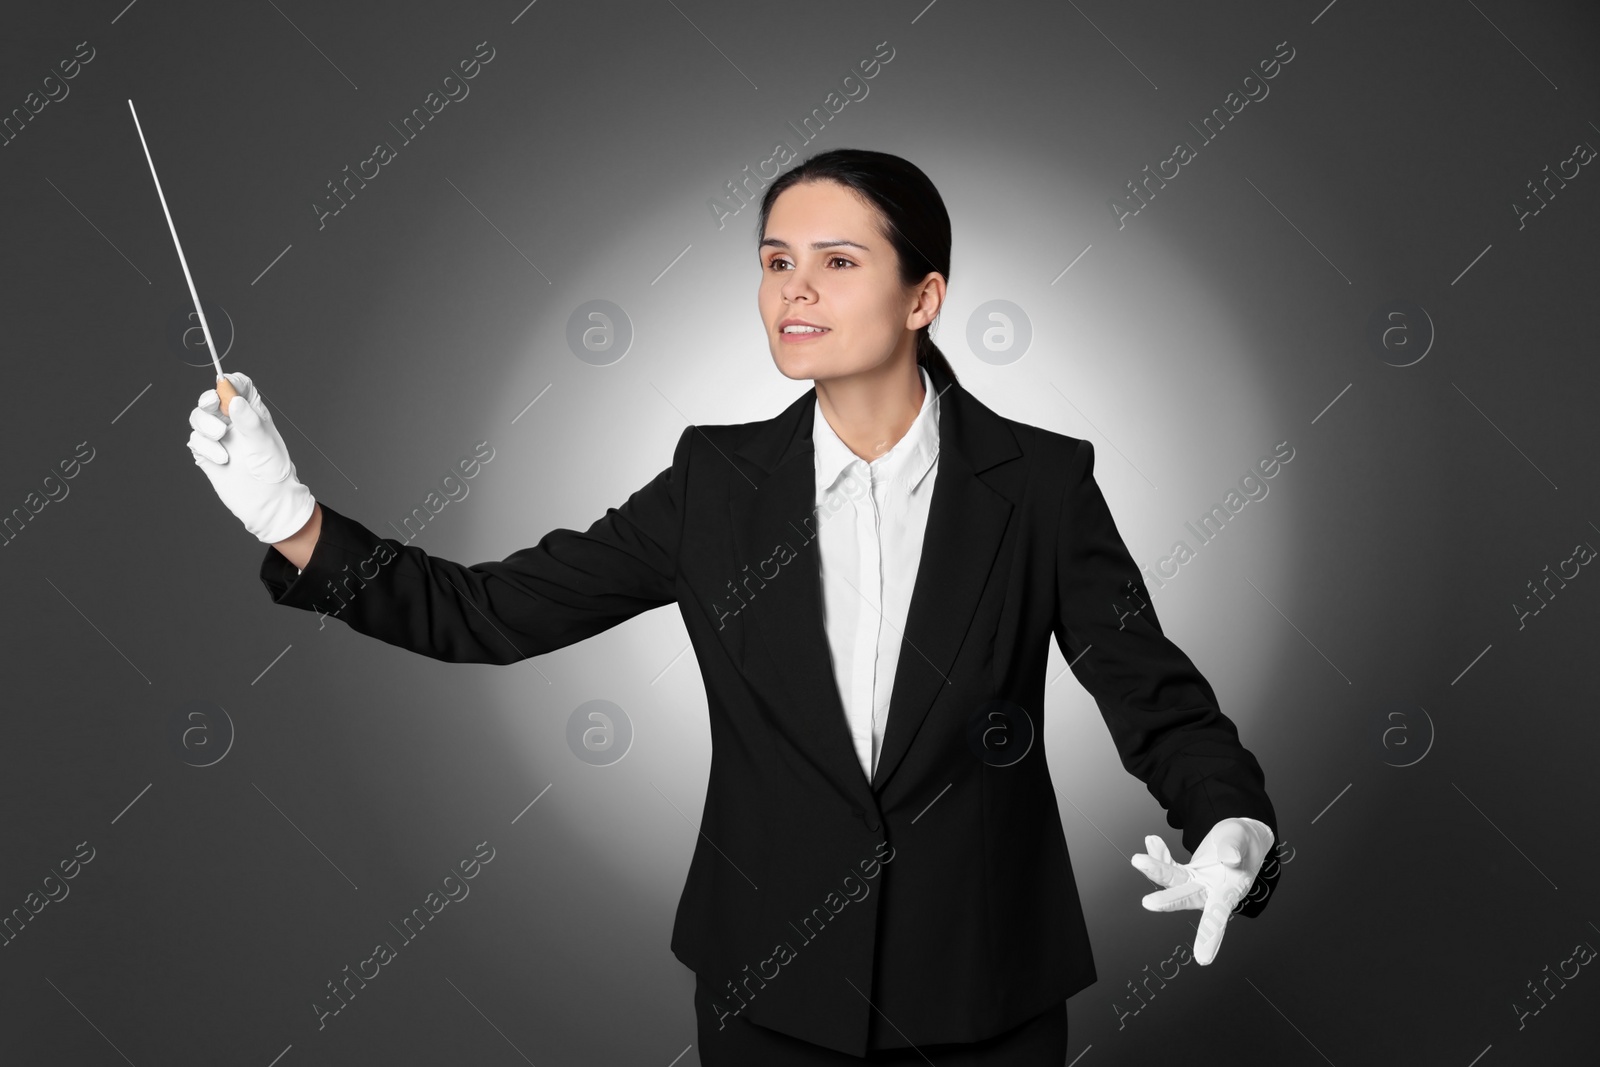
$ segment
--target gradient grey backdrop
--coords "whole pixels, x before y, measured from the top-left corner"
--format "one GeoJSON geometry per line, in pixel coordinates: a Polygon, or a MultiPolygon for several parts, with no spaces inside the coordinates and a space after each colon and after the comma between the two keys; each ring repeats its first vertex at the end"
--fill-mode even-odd
{"type": "Polygon", "coordinates": [[[134,99],[200,294],[225,309],[237,333],[224,364],[257,380],[314,495],[386,534],[483,440],[495,457],[412,543],[461,563],[503,558],[558,526],[583,528],[663,468],[684,425],[767,419],[809,387],[777,374],[756,310],[755,206],[718,225],[709,202],[783,140],[802,154],[847,145],[903,154],[936,182],[954,219],[954,266],[937,336],[970,391],[1001,414],[1096,442],[1099,478],[1134,558],[1151,567],[1281,441],[1295,454],[1215,540],[1152,592],[1164,628],[1203,670],[1266,772],[1287,861],[1266,915],[1232,924],[1214,966],[1188,965],[1146,1004],[1128,985],[1193,940],[1195,913],[1148,914],[1138,900],[1154,887],[1127,862],[1149,832],[1178,841],[1141,783],[1124,773],[1096,709],[1053,647],[1044,733],[1101,979],[1069,1001],[1075,1062],[1531,1064],[1591,1051],[1600,980],[1584,967],[1536,1016],[1528,987],[1600,937],[1592,777],[1600,580],[1588,566],[1519,627],[1516,605],[1581,542],[1600,545],[1593,325],[1600,178],[1587,166],[1520,228],[1513,204],[1581,142],[1600,144],[1593,12],[1578,3],[1275,4],[735,3],[720,0],[434,4],[108,3],[11,9],[0,37],[0,111],[11,113],[85,40],[94,58],[0,150],[6,314],[0,514],[11,514],[85,440],[94,458],[0,550],[5,696],[0,772],[0,914],[12,914],[84,840],[95,857],[0,950],[0,1061],[33,1064],[695,1064],[692,976],[668,951],[669,928],[695,838],[710,755],[703,688],[677,611],[655,611],[562,652],[507,668],[435,663],[272,604],[256,577],[262,550],[218,501],[185,447],[188,411],[211,380],[203,347],[171,340],[190,300],[127,104],[134,99]],[[319,1029],[313,1005],[483,840],[496,857],[343,1011],[319,1029]],[[625,759],[592,767],[568,748],[572,710],[597,698],[623,708],[635,735],[625,759]],[[568,347],[568,319],[596,298],[619,305],[635,333],[625,357],[596,367],[568,347]],[[409,145],[392,128],[485,40],[495,56],[409,145]],[[1295,56],[1209,145],[1193,129],[1286,40],[1295,56]],[[883,41],[895,54],[808,145],[792,129],[883,41]],[[1109,202],[1181,140],[1198,155],[1120,229],[1109,202]],[[1021,358],[970,346],[994,299],[1016,304],[1032,332],[1021,358]],[[320,230],[313,205],[383,139],[397,156],[320,230]],[[1393,301],[1411,301],[1406,347],[1372,345],[1367,324],[1393,301]],[[195,701],[221,707],[179,746],[173,739],[195,701]]]}

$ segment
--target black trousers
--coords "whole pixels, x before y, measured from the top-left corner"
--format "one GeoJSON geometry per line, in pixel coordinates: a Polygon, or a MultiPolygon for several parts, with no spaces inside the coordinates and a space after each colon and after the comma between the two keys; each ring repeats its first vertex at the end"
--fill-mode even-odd
{"type": "MultiPolygon", "coordinates": [[[[1007,1031],[978,1042],[934,1044],[869,1052],[863,1059],[758,1026],[737,1015],[726,1017],[722,1028],[712,1007],[709,983],[697,976],[694,1000],[701,1067],[845,1067],[864,1064],[926,1067],[930,1061],[937,1067],[1061,1067],[1066,1061],[1068,1017],[1065,1001],[1007,1031]]],[[[876,1015],[874,1026],[888,1026],[876,1015]]]]}

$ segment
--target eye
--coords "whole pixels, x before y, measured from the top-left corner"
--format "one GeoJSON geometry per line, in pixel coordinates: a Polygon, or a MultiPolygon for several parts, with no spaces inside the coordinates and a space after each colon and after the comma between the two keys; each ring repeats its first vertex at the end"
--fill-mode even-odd
{"type": "MultiPolygon", "coordinates": [[[[851,267],[855,266],[854,262],[843,256],[835,255],[828,257],[827,261],[830,265],[836,262],[842,262],[851,267]]],[[[776,270],[783,265],[788,265],[788,261],[779,257],[775,257],[767,263],[770,268],[776,270]]]]}

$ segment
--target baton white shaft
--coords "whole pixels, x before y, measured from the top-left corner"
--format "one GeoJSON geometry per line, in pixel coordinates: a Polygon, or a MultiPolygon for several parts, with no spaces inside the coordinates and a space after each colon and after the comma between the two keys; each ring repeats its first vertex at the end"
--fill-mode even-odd
{"type": "Polygon", "coordinates": [[[237,395],[230,382],[224,377],[205,315],[200,303],[159,179],[131,97],[128,101],[168,226],[193,303],[200,320],[205,341],[216,371],[218,392],[221,410],[225,415],[232,396],[237,395]]]}

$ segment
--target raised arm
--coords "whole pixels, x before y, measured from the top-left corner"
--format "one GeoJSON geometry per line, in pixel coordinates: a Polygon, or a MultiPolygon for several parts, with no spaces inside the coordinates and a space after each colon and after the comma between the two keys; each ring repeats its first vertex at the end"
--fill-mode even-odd
{"type": "Polygon", "coordinates": [[[273,542],[273,546],[299,570],[303,570],[311,556],[320,534],[322,515],[320,503],[314,501],[312,515],[300,530],[288,538],[273,542]]]}
{"type": "Polygon", "coordinates": [[[676,601],[677,557],[692,426],[680,435],[672,465],[584,530],[554,529],[538,542],[499,561],[465,565],[430,555],[416,546],[380,536],[321,501],[320,530],[302,573],[274,546],[267,549],[259,574],[274,602],[337,618],[356,631],[419,654],[446,661],[507,664],[562,648],[612,627],[643,611],[676,601]]]}
{"type": "Polygon", "coordinates": [[[223,417],[214,389],[203,393],[191,416],[190,450],[224,502],[267,549],[259,573],[273,601],[338,619],[358,632],[423,655],[446,661],[506,664],[561,648],[614,626],[639,613],[676,600],[677,563],[693,427],[681,434],[670,466],[583,531],[559,528],[502,561],[465,565],[429,555],[420,548],[380,536],[312,495],[300,483],[270,415],[248,376],[228,374],[239,394],[223,417]]]}

